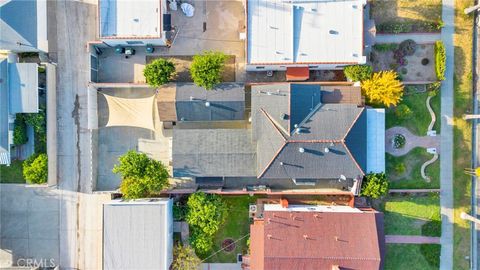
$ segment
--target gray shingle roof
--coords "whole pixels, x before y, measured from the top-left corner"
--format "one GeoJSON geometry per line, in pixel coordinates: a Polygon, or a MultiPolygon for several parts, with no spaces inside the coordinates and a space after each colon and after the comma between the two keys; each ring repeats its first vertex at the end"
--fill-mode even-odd
{"type": "Polygon", "coordinates": [[[241,120],[245,118],[245,93],[243,84],[229,83],[218,84],[214,89],[208,90],[191,83],[178,83],[176,87],[176,114],[178,120],[191,121],[216,121],[237,120],[241,120]],[[209,106],[206,106],[206,102],[209,102],[209,106]]]}
{"type": "Polygon", "coordinates": [[[250,130],[244,129],[174,129],[173,138],[173,173],[175,177],[197,177],[242,176],[246,177],[251,176],[256,176],[255,167],[256,153],[252,140],[250,130]]]}
{"type": "Polygon", "coordinates": [[[262,178],[330,179],[338,179],[342,174],[348,178],[357,178],[363,174],[366,166],[366,120],[364,108],[359,107],[355,104],[321,104],[321,86],[312,84],[292,84],[286,89],[287,84],[280,84],[282,88],[278,95],[269,95],[264,93],[277,93],[278,85],[264,85],[252,87],[252,126],[256,134],[254,138],[257,144],[257,167],[258,176],[262,178]],[[274,130],[284,130],[284,139],[279,138],[278,133],[274,130]],[[273,121],[265,121],[262,113],[270,117],[273,121]],[[286,120],[279,116],[283,114],[287,114],[286,120]],[[295,130],[295,124],[299,124],[299,130],[295,130]]]}

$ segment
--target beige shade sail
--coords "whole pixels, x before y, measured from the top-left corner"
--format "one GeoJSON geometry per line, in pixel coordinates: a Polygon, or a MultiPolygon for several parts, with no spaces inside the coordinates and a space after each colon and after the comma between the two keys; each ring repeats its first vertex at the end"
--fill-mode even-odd
{"type": "Polygon", "coordinates": [[[109,116],[106,127],[119,126],[128,126],[144,128],[152,130],[155,130],[154,125],[154,107],[155,95],[145,98],[136,98],[132,99],[116,97],[101,93],[105,98],[108,104],[109,116]]]}

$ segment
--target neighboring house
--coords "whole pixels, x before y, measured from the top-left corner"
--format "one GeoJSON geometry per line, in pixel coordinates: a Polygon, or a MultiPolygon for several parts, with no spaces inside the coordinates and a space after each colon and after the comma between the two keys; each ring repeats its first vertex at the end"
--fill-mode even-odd
{"type": "Polygon", "coordinates": [[[99,32],[100,40],[111,46],[121,45],[126,46],[144,46],[148,44],[159,46],[167,45],[166,32],[171,30],[170,17],[167,13],[166,0],[148,0],[136,1],[114,0],[98,0],[99,32]]]}
{"type": "Polygon", "coordinates": [[[154,198],[156,199],[145,199],[129,201],[114,201],[104,204],[103,209],[103,270],[134,269],[150,270],[157,269],[169,269],[173,259],[173,222],[172,199],[154,198]]]}
{"type": "Polygon", "coordinates": [[[10,165],[11,159],[10,151],[13,144],[13,137],[14,121],[16,113],[38,113],[39,108],[38,91],[38,65],[35,63],[18,63],[4,59],[0,59],[0,164],[10,165]]]}
{"type": "Polygon", "coordinates": [[[339,69],[347,65],[367,63],[364,48],[367,44],[364,41],[364,16],[366,0],[299,1],[265,0],[247,0],[247,49],[246,54],[247,70],[252,71],[275,70],[287,70],[287,78],[290,72],[295,77],[305,73],[297,68],[301,67],[306,72],[308,78],[308,69],[339,69]]]}
{"type": "Polygon", "coordinates": [[[171,123],[179,121],[220,121],[245,120],[245,92],[243,84],[231,83],[224,83],[218,84],[213,90],[207,90],[192,83],[172,83],[168,85],[161,87],[157,96],[157,100],[160,120],[165,123],[171,123]]]}
{"type": "Polygon", "coordinates": [[[234,127],[222,125],[184,125],[173,130],[173,176],[178,177],[189,177],[197,179],[197,183],[207,179],[223,182],[233,178],[240,187],[242,182],[273,186],[281,182],[290,182],[293,186],[334,187],[359,195],[362,177],[369,172],[381,172],[385,170],[384,142],[385,118],[384,109],[372,109],[364,107],[359,87],[347,85],[294,84],[284,83],[251,85],[251,116],[246,120],[247,124],[234,127]]]}
{"type": "Polygon", "coordinates": [[[36,51],[48,52],[47,27],[47,1],[43,0],[4,0],[0,2],[0,31],[1,35],[0,40],[0,50],[4,50],[16,52],[38,52],[36,51]]]}
{"type": "Polygon", "coordinates": [[[328,270],[353,269],[365,269],[374,270],[383,269],[385,253],[385,243],[383,219],[383,214],[372,209],[362,210],[346,206],[322,206],[300,205],[285,205],[281,204],[264,204],[263,218],[254,220],[250,228],[250,255],[244,257],[244,269],[255,270],[323,269],[328,270]]]}

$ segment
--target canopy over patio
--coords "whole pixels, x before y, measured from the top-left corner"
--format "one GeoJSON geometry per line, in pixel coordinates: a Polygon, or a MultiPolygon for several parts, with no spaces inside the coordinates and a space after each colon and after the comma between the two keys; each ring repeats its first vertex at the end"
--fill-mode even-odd
{"type": "Polygon", "coordinates": [[[101,93],[106,99],[108,106],[109,115],[106,127],[119,126],[125,126],[138,127],[153,130],[155,130],[154,123],[154,107],[155,95],[145,98],[135,98],[133,99],[116,97],[101,93]]]}

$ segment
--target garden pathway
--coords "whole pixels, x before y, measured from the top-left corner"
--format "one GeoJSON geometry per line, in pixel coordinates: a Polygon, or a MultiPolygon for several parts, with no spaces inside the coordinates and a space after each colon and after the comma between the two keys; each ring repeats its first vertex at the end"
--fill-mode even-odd
{"type": "Polygon", "coordinates": [[[411,133],[408,129],[404,127],[397,126],[391,128],[387,130],[385,135],[386,137],[386,152],[394,156],[402,156],[406,154],[415,147],[432,148],[436,148],[438,154],[440,150],[440,136],[417,136],[411,133]],[[404,135],[406,140],[404,148],[396,149],[394,148],[392,143],[391,143],[393,139],[396,134],[400,134],[404,135]]]}
{"type": "Polygon", "coordinates": [[[440,237],[419,236],[403,235],[385,235],[385,240],[387,244],[440,244],[440,237]]]}
{"type": "Polygon", "coordinates": [[[402,33],[400,34],[377,34],[375,38],[375,42],[378,43],[399,43],[405,40],[410,39],[414,40],[416,43],[420,44],[424,44],[433,43],[436,41],[441,39],[441,34],[439,33],[402,33]]]}

